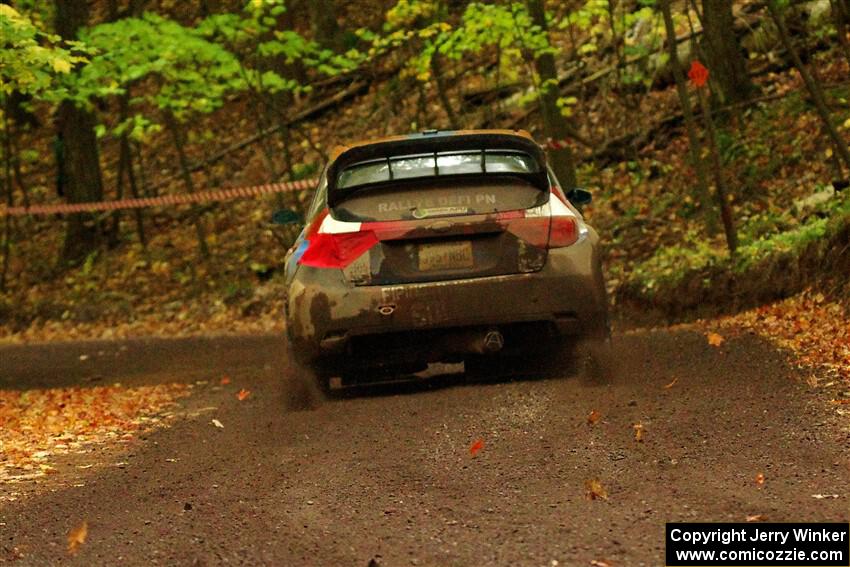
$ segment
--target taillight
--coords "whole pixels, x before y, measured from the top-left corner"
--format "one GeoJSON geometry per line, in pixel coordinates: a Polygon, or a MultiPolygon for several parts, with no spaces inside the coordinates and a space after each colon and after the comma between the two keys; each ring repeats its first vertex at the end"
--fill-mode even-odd
{"type": "Polygon", "coordinates": [[[578,240],[578,230],[576,219],[570,216],[543,216],[524,218],[510,221],[507,225],[507,230],[523,241],[539,248],[558,248],[570,246],[578,240]]]}
{"type": "Polygon", "coordinates": [[[531,217],[512,220],[507,223],[507,230],[522,241],[539,248],[545,248],[549,239],[550,225],[550,218],[547,216],[531,217]]]}
{"type": "Polygon", "coordinates": [[[567,216],[553,216],[551,219],[551,226],[548,244],[548,248],[558,248],[570,246],[578,240],[578,230],[576,218],[567,216]]]}
{"type": "Polygon", "coordinates": [[[297,262],[302,265],[320,268],[335,268],[342,269],[346,267],[378,243],[378,239],[373,231],[354,232],[333,234],[327,233],[315,233],[309,236],[306,250],[297,262]]]}

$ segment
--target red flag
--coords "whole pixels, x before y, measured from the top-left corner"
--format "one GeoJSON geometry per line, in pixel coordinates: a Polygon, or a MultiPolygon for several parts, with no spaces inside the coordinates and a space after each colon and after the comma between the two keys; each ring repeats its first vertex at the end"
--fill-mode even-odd
{"type": "Polygon", "coordinates": [[[696,87],[700,88],[705,86],[709,77],[709,71],[699,60],[694,60],[691,65],[688,75],[689,79],[696,87]]]}

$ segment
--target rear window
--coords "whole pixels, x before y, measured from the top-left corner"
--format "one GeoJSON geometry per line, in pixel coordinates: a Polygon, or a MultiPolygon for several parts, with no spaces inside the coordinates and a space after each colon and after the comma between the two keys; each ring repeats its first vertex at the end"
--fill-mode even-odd
{"type": "Polygon", "coordinates": [[[354,187],[397,180],[452,175],[497,174],[527,174],[540,172],[540,166],[535,159],[524,153],[511,151],[487,150],[483,151],[441,153],[403,156],[358,163],[344,169],[338,175],[336,185],[338,189],[348,189],[354,187]]]}

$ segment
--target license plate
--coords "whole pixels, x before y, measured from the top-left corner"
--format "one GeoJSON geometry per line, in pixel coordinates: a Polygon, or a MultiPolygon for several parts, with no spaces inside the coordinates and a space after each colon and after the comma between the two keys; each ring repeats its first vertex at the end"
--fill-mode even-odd
{"type": "Polygon", "coordinates": [[[471,241],[464,241],[460,242],[423,244],[418,246],[418,259],[420,271],[430,271],[467,268],[472,268],[474,264],[473,258],[472,245],[471,241]]]}

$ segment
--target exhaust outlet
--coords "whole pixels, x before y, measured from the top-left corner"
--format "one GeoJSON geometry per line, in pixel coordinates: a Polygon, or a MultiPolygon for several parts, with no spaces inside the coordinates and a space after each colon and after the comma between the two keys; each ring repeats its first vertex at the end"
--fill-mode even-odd
{"type": "Polygon", "coordinates": [[[483,341],[484,350],[488,353],[495,353],[501,351],[504,346],[504,337],[501,332],[495,329],[491,329],[485,335],[483,341]]]}
{"type": "Polygon", "coordinates": [[[451,353],[468,354],[488,355],[497,353],[503,349],[505,340],[503,335],[497,328],[492,328],[485,331],[481,329],[463,331],[457,334],[447,335],[443,338],[443,343],[437,348],[442,348],[451,353]]]}

